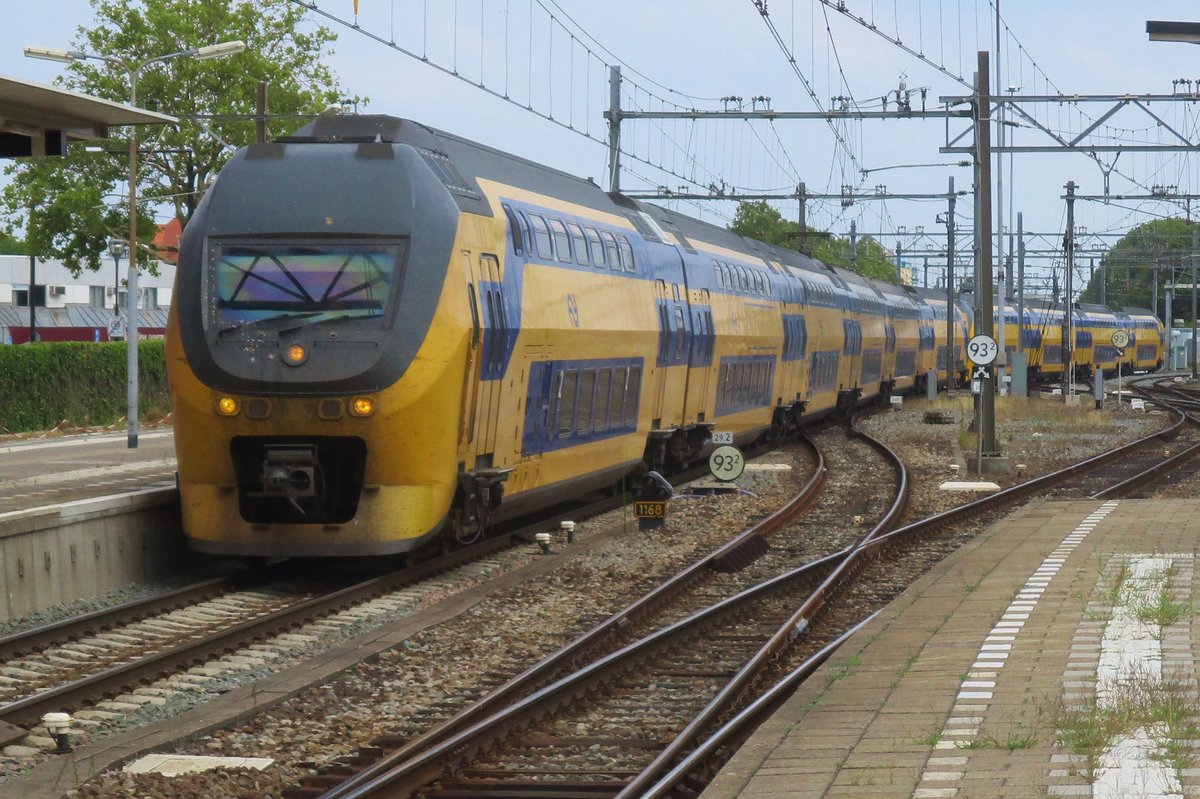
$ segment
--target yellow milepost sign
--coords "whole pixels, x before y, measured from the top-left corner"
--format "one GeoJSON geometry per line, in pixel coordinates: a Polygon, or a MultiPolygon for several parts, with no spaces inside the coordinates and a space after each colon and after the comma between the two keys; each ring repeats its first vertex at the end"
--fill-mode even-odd
{"type": "Polygon", "coordinates": [[[661,501],[640,501],[635,502],[634,509],[635,516],[639,518],[664,518],[666,514],[666,503],[661,501]]]}

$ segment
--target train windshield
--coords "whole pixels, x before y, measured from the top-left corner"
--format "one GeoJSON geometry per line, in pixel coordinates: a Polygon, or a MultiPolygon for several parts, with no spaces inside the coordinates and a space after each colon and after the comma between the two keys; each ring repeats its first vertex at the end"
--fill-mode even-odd
{"type": "Polygon", "coordinates": [[[303,319],[308,323],[330,320],[382,318],[399,281],[404,245],[397,241],[364,243],[360,242],[319,242],[220,243],[211,250],[214,321],[217,328],[226,329],[276,319],[303,319]]]}

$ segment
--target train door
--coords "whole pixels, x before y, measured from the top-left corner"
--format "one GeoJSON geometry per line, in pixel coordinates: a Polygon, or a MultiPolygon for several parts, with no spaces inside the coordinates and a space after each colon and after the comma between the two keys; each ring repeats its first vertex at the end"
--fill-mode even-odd
{"type": "Polygon", "coordinates": [[[708,405],[710,386],[713,371],[711,367],[715,341],[711,297],[708,289],[701,289],[699,303],[691,307],[692,327],[687,393],[688,421],[701,421],[698,417],[708,405]]]}
{"type": "Polygon", "coordinates": [[[484,253],[474,257],[470,251],[462,251],[469,278],[468,291],[472,317],[472,339],[468,362],[468,376],[472,389],[466,408],[473,412],[469,419],[464,419],[463,434],[468,449],[476,454],[476,467],[490,468],[492,456],[495,451],[500,400],[501,378],[504,369],[507,333],[507,315],[501,288],[498,259],[495,255],[484,253]]]}
{"type": "Polygon", "coordinates": [[[673,316],[670,286],[662,279],[657,279],[655,283],[656,291],[656,308],[658,317],[659,333],[656,363],[656,381],[654,389],[654,405],[652,419],[662,419],[668,378],[668,369],[671,363],[670,356],[674,343],[671,331],[673,316]]]}

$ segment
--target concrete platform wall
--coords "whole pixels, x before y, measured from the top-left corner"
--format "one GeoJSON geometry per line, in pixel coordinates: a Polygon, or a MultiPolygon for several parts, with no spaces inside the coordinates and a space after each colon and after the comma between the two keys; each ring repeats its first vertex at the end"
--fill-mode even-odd
{"type": "Polygon", "coordinates": [[[63,603],[90,597],[143,581],[156,579],[177,571],[184,561],[186,550],[179,524],[177,490],[164,488],[0,514],[0,621],[7,621],[63,603]]]}

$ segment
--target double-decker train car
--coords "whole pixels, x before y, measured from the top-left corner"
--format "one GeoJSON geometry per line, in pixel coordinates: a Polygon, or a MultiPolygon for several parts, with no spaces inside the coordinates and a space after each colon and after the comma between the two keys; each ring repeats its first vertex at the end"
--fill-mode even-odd
{"type": "MultiPolygon", "coordinates": [[[[1078,376],[1087,378],[1102,370],[1105,375],[1116,374],[1118,361],[1125,372],[1152,371],[1161,368],[1164,359],[1165,341],[1163,326],[1151,310],[1111,308],[1101,305],[1076,303],[1072,311],[1073,346],[1070,358],[1078,376]],[[1129,334],[1130,344],[1122,350],[1114,346],[1112,335],[1118,329],[1129,334]]],[[[1060,379],[1063,373],[1063,329],[1064,311],[1061,304],[1032,299],[1026,303],[1024,319],[1017,325],[1017,309],[1011,304],[1005,306],[1005,348],[1010,355],[1017,350],[1018,334],[1022,337],[1027,357],[1027,366],[1030,378],[1036,380],[1060,379]]]]}
{"type": "Polygon", "coordinates": [[[890,393],[962,375],[967,328],[962,310],[908,288],[879,283],[662,208],[603,191],[593,183],[403,119],[358,115],[323,117],[290,137],[240,150],[209,190],[183,235],[166,342],[183,524],[190,545],[201,551],[267,557],[381,555],[480,535],[489,523],[589,491],[609,488],[644,469],[670,469],[703,457],[717,431],[742,444],[890,393]],[[953,352],[945,344],[946,314],[958,319],[953,352]]]}

